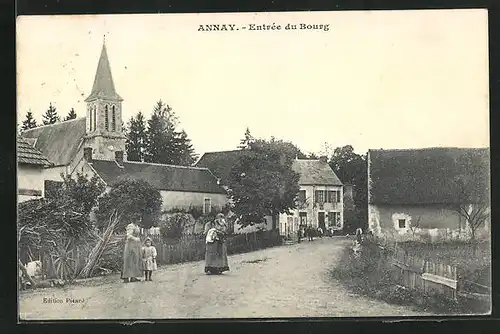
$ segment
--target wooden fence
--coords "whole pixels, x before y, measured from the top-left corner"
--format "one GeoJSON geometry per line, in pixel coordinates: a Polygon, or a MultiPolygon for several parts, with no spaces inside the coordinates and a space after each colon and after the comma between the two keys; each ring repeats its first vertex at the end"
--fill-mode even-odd
{"type": "MultiPolygon", "coordinates": [[[[150,236],[156,249],[158,254],[157,259],[158,264],[171,264],[192,261],[196,261],[204,259],[205,253],[205,235],[188,235],[176,241],[170,240],[164,240],[159,236],[150,236]]],[[[226,242],[228,254],[233,254],[253,251],[259,249],[281,245],[282,241],[279,231],[257,231],[257,232],[234,235],[229,236],[226,242]]]]}
{"type": "Polygon", "coordinates": [[[426,294],[439,295],[455,300],[457,297],[457,268],[453,266],[437,262],[432,262],[418,256],[410,255],[405,251],[396,247],[394,250],[392,265],[396,268],[395,272],[399,283],[406,288],[420,291],[426,294]]]}
{"type": "MultiPolygon", "coordinates": [[[[161,236],[157,235],[152,235],[144,234],[140,236],[142,241],[149,236],[153,241],[158,253],[157,260],[158,264],[172,264],[193,261],[198,261],[204,259],[205,253],[205,235],[187,235],[178,240],[163,240],[161,236]]],[[[248,252],[269,247],[277,246],[282,244],[282,239],[278,231],[258,231],[256,232],[229,236],[226,242],[228,254],[232,254],[248,252]]],[[[121,267],[122,255],[125,239],[125,235],[118,234],[113,236],[113,246],[108,248],[103,255],[106,260],[112,262],[111,267],[106,263],[101,264],[107,269],[121,267]]],[[[66,255],[72,258],[71,264],[66,271],[67,277],[74,277],[84,266],[91,248],[82,246],[74,247],[74,249],[66,255]]],[[[42,270],[45,277],[52,279],[60,277],[60,268],[52,256],[47,253],[41,253],[39,257],[42,263],[42,270]]]]}
{"type": "Polygon", "coordinates": [[[371,235],[367,235],[364,240],[375,244],[379,247],[388,251],[392,255],[390,260],[392,265],[395,269],[395,276],[400,285],[406,288],[433,295],[441,295],[454,300],[458,298],[464,298],[482,301],[490,301],[491,295],[491,288],[462,278],[457,274],[457,267],[441,261],[422,257],[416,255],[412,255],[398,245],[398,242],[389,238],[379,237],[371,235]]]}

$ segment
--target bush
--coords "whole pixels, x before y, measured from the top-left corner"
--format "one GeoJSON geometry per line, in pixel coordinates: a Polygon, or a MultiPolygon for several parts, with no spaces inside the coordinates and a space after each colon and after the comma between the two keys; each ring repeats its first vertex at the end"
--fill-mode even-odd
{"type": "Polygon", "coordinates": [[[191,215],[186,213],[178,212],[177,213],[169,214],[166,219],[161,222],[159,227],[160,229],[160,233],[163,239],[170,239],[177,240],[181,238],[184,233],[185,227],[190,225],[193,219],[191,215]]]}
{"type": "Polygon", "coordinates": [[[159,218],[161,211],[162,199],[158,190],[154,188],[146,181],[125,179],[114,184],[111,190],[99,199],[99,205],[96,214],[99,229],[103,229],[106,226],[112,213],[116,210],[121,218],[121,221],[116,230],[122,230],[131,222],[135,222],[141,227],[147,229],[155,225],[159,218]]]}

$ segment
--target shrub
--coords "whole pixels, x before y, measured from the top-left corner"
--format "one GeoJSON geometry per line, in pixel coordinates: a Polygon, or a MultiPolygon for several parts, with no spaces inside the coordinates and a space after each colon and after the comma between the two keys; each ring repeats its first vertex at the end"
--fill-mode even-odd
{"type": "MultiPolygon", "coordinates": [[[[484,303],[466,301],[461,299],[453,300],[440,295],[436,295],[408,289],[398,285],[399,281],[395,275],[396,271],[391,267],[392,251],[388,248],[382,249],[375,243],[368,240],[363,245],[360,257],[354,258],[349,249],[344,250],[338,264],[332,271],[332,276],[352,291],[392,303],[417,306],[425,310],[440,313],[475,313],[489,310],[484,303]]],[[[417,254],[423,257],[437,258],[437,253],[441,254],[440,261],[444,259],[450,260],[454,258],[455,263],[461,263],[456,258],[470,254],[470,250],[455,243],[425,244],[418,242],[406,242],[399,244],[411,254],[417,254]]],[[[466,274],[477,283],[481,277],[490,277],[488,268],[481,266],[480,270],[477,265],[466,274]]],[[[476,258],[469,261],[477,261],[476,258]]]]}
{"type": "Polygon", "coordinates": [[[186,225],[187,226],[192,222],[192,216],[186,213],[178,212],[177,213],[169,214],[165,220],[161,221],[160,226],[160,233],[163,239],[171,239],[178,240],[183,236],[186,225]]]}
{"type": "Polygon", "coordinates": [[[99,229],[105,227],[113,211],[117,211],[122,220],[119,225],[116,230],[123,230],[128,223],[135,222],[140,226],[146,229],[156,225],[161,212],[162,199],[158,190],[154,188],[146,181],[125,179],[116,183],[109,192],[103,195],[99,200],[99,205],[96,214],[99,229]]]}

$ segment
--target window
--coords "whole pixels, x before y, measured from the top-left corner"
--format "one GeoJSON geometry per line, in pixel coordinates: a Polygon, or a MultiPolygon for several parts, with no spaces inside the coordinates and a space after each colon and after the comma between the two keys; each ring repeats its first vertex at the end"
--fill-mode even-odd
{"type": "Polygon", "coordinates": [[[398,226],[401,230],[402,229],[406,228],[406,219],[398,219],[398,226]]]}
{"type": "Polygon", "coordinates": [[[105,130],[108,131],[109,131],[109,124],[108,115],[109,117],[108,112],[108,107],[106,104],[105,109],[105,130]]]}
{"type": "Polygon", "coordinates": [[[112,131],[116,131],[116,112],[114,104],[112,107],[112,131]]]}
{"type": "Polygon", "coordinates": [[[337,190],[333,191],[319,190],[315,192],[315,203],[321,202],[328,203],[338,203],[340,202],[340,198],[341,192],[337,190]]]}
{"type": "Polygon", "coordinates": [[[300,190],[299,192],[298,199],[299,203],[305,203],[306,201],[306,191],[304,190],[300,190]]]}
{"type": "Polygon", "coordinates": [[[204,199],[203,212],[205,214],[209,214],[211,211],[211,198],[206,198],[204,199]]]}
{"type": "Polygon", "coordinates": [[[333,211],[328,213],[328,217],[329,227],[340,227],[340,212],[333,212],[333,211]]]}
{"type": "Polygon", "coordinates": [[[94,113],[93,122],[93,128],[94,132],[96,129],[96,106],[94,106],[93,109],[93,115],[94,113]]]}
{"type": "Polygon", "coordinates": [[[299,213],[300,225],[307,225],[307,212],[301,212],[299,213]]]}
{"type": "Polygon", "coordinates": [[[92,107],[90,106],[88,107],[89,113],[89,131],[92,131],[92,119],[93,121],[92,116],[93,116],[92,113],[93,113],[92,111],[92,107]]]}
{"type": "Polygon", "coordinates": [[[315,202],[318,203],[323,203],[324,201],[324,195],[325,191],[321,190],[319,191],[315,191],[315,202]]]}

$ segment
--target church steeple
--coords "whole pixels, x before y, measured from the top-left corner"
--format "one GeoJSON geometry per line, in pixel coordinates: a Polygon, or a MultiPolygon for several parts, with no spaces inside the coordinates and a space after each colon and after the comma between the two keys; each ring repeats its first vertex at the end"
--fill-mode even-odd
{"type": "Polygon", "coordinates": [[[112,76],[110,64],[108,58],[105,40],[104,40],[97,68],[93,85],[91,93],[84,102],[89,102],[99,98],[103,99],[107,99],[117,101],[124,101],[116,92],[112,76]]]}
{"type": "Polygon", "coordinates": [[[111,72],[111,68],[109,63],[105,41],[104,40],[92,89],[90,95],[84,100],[87,103],[86,124],[87,133],[85,147],[92,149],[92,156],[96,159],[112,160],[115,159],[115,154],[125,154],[125,137],[122,130],[122,99],[116,92],[111,72]]]}

